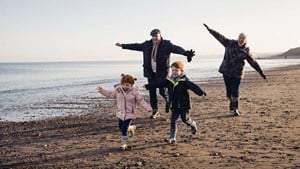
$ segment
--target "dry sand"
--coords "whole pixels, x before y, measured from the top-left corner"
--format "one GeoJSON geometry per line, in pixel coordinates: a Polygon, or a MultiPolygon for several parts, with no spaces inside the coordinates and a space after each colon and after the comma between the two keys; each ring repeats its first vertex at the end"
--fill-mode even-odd
{"type": "MultiPolygon", "coordinates": [[[[137,134],[129,140],[129,144],[133,147],[131,151],[122,152],[118,151],[119,142],[117,124],[117,120],[114,116],[115,107],[110,104],[103,104],[99,102],[100,106],[90,115],[67,117],[40,121],[15,123],[11,122],[0,122],[0,168],[185,168],[189,169],[196,168],[300,168],[300,65],[287,68],[282,68],[266,72],[268,81],[261,79],[257,73],[247,73],[241,87],[240,109],[242,116],[233,118],[228,111],[228,102],[225,96],[224,85],[221,80],[214,80],[200,86],[207,91],[208,97],[199,97],[192,95],[193,108],[190,116],[198,123],[198,133],[192,136],[189,129],[179,120],[178,125],[179,130],[176,145],[169,145],[163,141],[168,135],[169,127],[168,114],[163,113],[160,119],[152,121],[148,118],[149,114],[140,113],[140,118],[134,121],[138,128],[137,134]]],[[[162,110],[163,105],[159,104],[162,110]]]]}

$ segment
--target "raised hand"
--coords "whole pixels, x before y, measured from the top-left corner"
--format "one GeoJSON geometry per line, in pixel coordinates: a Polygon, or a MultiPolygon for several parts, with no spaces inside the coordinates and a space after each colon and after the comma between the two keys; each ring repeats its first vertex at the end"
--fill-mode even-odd
{"type": "Polygon", "coordinates": [[[103,88],[102,86],[98,86],[97,89],[98,93],[99,92],[104,89],[103,88]]]}
{"type": "Polygon", "coordinates": [[[207,28],[205,29],[209,29],[209,28],[204,22],[203,25],[207,28]]]}
{"type": "Polygon", "coordinates": [[[115,45],[119,47],[122,47],[122,44],[118,42],[115,44],[115,45]]]}
{"type": "Polygon", "coordinates": [[[185,52],[185,56],[187,56],[187,61],[190,62],[192,61],[192,57],[195,56],[195,50],[194,52],[191,48],[191,50],[189,50],[185,52]]]}

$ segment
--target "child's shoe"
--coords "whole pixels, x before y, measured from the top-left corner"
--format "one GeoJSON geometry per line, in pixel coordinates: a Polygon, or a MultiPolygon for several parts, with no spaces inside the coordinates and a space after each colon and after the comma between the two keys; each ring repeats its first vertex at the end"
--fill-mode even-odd
{"type": "Polygon", "coordinates": [[[197,126],[195,121],[193,121],[192,125],[191,123],[191,128],[192,134],[196,134],[197,130],[197,126]]]}
{"type": "Polygon", "coordinates": [[[172,144],[176,142],[176,130],[171,130],[169,139],[168,140],[167,139],[168,143],[172,144]]]}
{"type": "Polygon", "coordinates": [[[136,131],[136,125],[130,125],[128,128],[128,132],[129,136],[134,136],[136,131]]]}

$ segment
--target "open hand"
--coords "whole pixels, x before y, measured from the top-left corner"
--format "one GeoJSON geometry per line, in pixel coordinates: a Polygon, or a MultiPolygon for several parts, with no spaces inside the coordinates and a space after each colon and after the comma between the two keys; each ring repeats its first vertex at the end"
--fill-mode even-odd
{"type": "Polygon", "coordinates": [[[104,89],[103,88],[102,86],[98,86],[97,89],[98,93],[99,92],[104,89]]]}
{"type": "Polygon", "coordinates": [[[194,52],[191,48],[191,50],[186,51],[185,55],[187,56],[187,61],[190,62],[192,61],[192,57],[195,56],[195,50],[194,52]]]}

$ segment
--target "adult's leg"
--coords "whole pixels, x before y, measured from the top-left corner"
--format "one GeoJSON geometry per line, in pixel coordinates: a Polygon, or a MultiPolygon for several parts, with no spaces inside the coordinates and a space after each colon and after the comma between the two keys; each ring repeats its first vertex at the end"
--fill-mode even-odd
{"type": "MultiPolygon", "coordinates": [[[[153,110],[154,110],[153,113],[157,111],[158,109],[157,102],[157,98],[156,89],[149,89],[150,100],[150,104],[153,110]]],[[[149,84],[154,83],[155,83],[155,79],[153,78],[148,78],[148,82],[149,84]]]]}
{"type": "Polygon", "coordinates": [[[239,89],[241,81],[241,78],[232,78],[232,95],[233,109],[236,110],[238,109],[239,93],[239,89]]]}
{"type": "Polygon", "coordinates": [[[226,95],[229,100],[231,98],[231,94],[232,90],[231,92],[232,88],[231,81],[231,77],[228,76],[223,74],[223,77],[226,89],[226,95]]]}
{"type": "Polygon", "coordinates": [[[228,99],[230,102],[229,107],[230,111],[233,111],[233,103],[231,99],[232,91],[232,78],[228,76],[223,74],[223,77],[226,89],[226,95],[228,99]]]}
{"type": "Polygon", "coordinates": [[[168,113],[170,108],[169,109],[169,104],[168,95],[165,88],[159,88],[159,93],[165,100],[165,112],[168,113]]]}

